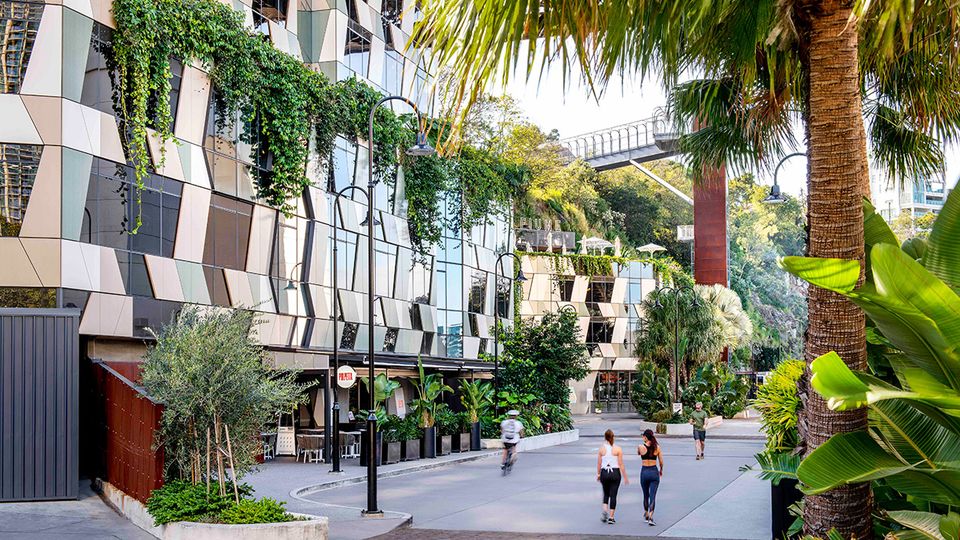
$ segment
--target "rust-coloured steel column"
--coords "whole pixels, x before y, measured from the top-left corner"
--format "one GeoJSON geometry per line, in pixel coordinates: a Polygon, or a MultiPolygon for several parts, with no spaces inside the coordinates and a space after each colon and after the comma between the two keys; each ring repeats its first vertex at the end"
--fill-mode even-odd
{"type": "Polygon", "coordinates": [[[728,286],[727,190],[725,167],[704,169],[700,184],[695,183],[693,188],[694,210],[694,279],[696,283],[708,285],[717,284],[728,286]]]}

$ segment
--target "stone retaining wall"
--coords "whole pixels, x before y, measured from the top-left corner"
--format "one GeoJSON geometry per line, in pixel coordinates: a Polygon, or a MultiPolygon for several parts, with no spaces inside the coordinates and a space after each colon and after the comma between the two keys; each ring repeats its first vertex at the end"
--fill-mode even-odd
{"type": "MultiPolygon", "coordinates": [[[[533,450],[572,442],[579,440],[579,429],[545,434],[522,438],[516,449],[521,452],[533,450]]],[[[503,448],[503,443],[498,439],[483,439],[482,444],[483,448],[503,448]]]]}

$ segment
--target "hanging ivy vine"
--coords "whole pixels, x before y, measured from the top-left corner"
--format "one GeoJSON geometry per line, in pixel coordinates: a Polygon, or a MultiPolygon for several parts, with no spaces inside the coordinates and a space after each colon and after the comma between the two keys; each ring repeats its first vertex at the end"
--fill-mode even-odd
{"type": "MultiPolygon", "coordinates": [[[[310,183],[306,175],[310,138],[324,166],[330,164],[337,135],[356,143],[367,142],[369,112],[383,94],[356,78],[332,83],[322,74],[308,68],[295,58],[274,48],[267,39],[245,27],[242,14],[216,0],[114,0],[113,13],[117,28],[112,42],[111,67],[115,71],[116,96],[127,155],[134,166],[138,208],[144,179],[150,172],[147,138],[149,128],[156,131],[162,144],[172,140],[172,118],[168,99],[171,88],[171,57],[206,68],[217,96],[218,119],[225,124],[238,113],[243,126],[241,138],[272,166],[256,181],[260,198],[288,214],[293,210],[290,202],[300,196],[310,183]]],[[[467,148],[451,159],[401,157],[404,149],[414,142],[417,127],[412,115],[398,115],[385,106],[375,114],[373,174],[377,180],[392,183],[403,165],[408,208],[407,216],[415,249],[422,254],[441,239],[444,191],[460,196],[449,197],[451,226],[469,228],[508,208],[514,177],[523,173],[478,150],[467,148]]],[[[139,215],[131,233],[142,225],[139,215]]],[[[164,163],[163,144],[157,161],[164,163]]]]}

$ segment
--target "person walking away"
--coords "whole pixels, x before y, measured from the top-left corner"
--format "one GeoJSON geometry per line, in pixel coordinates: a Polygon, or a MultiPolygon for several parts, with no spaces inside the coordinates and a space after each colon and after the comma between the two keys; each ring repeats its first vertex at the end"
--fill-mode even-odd
{"type": "Polygon", "coordinates": [[[644,503],[644,518],[651,527],[656,525],[653,517],[656,505],[656,496],[663,473],[664,462],[661,449],[652,430],[648,429],[642,433],[642,444],[638,446],[638,452],[642,460],[642,468],[640,477],[644,503]],[[659,472],[657,466],[659,460],[659,472]]]}
{"type": "Polygon", "coordinates": [[[708,417],[708,413],[703,410],[702,402],[695,403],[695,410],[690,413],[689,422],[693,427],[693,436],[695,444],[696,455],[696,459],[700,460],[704,459],[704,452],[706,432],[705,423],[708,417]]]}
{"type": "Polygon", "coordinates": [[[602,522],[610,524],[617,523],[614,516],[617,504],[617,495],[622,480],[629,486],[629,477],[623,461],[623,453],[621,447],[614,444],[614,432],[608,428],[604,434],[605,441],[598,451],[597,468],[597,479],[601,484],[603,492],[602,515],[602,522]]]}
{"type": "Polygon", "coordinates": [[[501,469],[505,475],[508,474],[515,460],[515,449],[521,438],[524,428],[523,424],[518,420],[519,412],[516,410],[511,410],[507,412],[507,418],[501,422],[501,440],[504,446],[501,469]]]}

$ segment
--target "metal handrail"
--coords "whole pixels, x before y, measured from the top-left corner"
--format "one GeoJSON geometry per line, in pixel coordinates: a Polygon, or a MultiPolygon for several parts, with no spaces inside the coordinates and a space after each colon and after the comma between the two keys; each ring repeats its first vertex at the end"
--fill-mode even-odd
{"type": "Polygon", "coordinates": [[[658,134],[667,133],[669,128],[669,122],[664,112],[660,110],[654,116],[582,134],[572,137],[562,139],[558,141],[575,157],[587,159],[611,155],[654,144],[658,134]]]}

